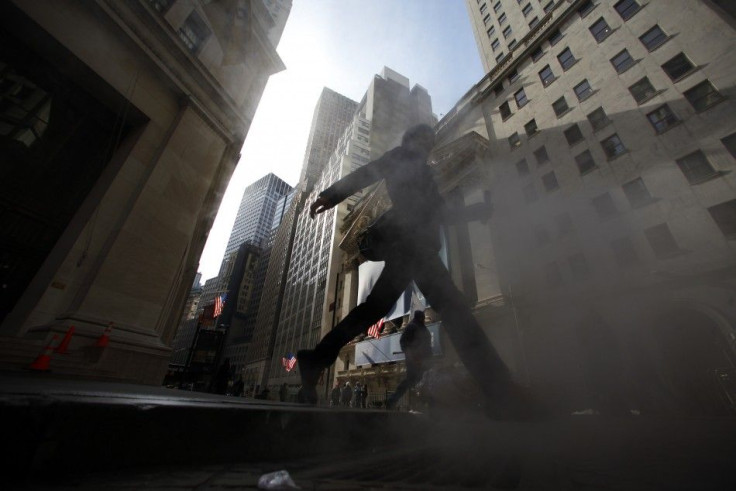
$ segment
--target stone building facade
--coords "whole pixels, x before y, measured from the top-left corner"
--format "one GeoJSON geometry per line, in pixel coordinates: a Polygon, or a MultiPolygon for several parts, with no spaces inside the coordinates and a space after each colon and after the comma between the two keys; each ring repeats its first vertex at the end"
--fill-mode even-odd
{"type": "MultiPolygon", "coordinates": [[[[736,366],[736,241],[736,122],[733,103],[735,34],[733,18],[711,1],[557,1],[546,5],[532,1],[532,13],[547,9],[534,26],[521,27],[526,1],[501,0],[497,13],[489,1],[490,17],[498,32],[500,12],[505,13],[518,41],[494,64],[487,64],[489,71],[438,125],[442,148],[450,149],[476,133],[488,146],[470,162],[449,152],[447,160],[453,166],[470,166],[482,178],[460,187],[466,203],[487,192],[494,207],[486,241],[470,240],[475,273],[492,270],[505,309],[513,309],[513,323],[489,325],[489,333],[519,378],[560,410],[638,411],[685,414],[723,414],[734,411],[736,366]]],[[[488,41],[478,34],[478,19],[483,1],[467,0],[481,53],[494,52],[488,41]]]]}
{"type": "Polygon", "coordinates": [[[3,2],[0,14],[2,30],[2,161],[11,163],[3,176],[3,219],[16,225],[3,227],[3,294],[0,332],[4,365],[26,366],[42,346],[73,324],[77,329],[70,346],[76,354],[91,349],[107,324],[113,322],[110,346],[94,357],[72,355],[54,370],[80,376],[159,384],[165,374],[175,333],[203,246],[269,75],[284,68],[267,35],[274,22],[262,2],[242,0],[227,2],[172,0],[86,1],[3,2]]]}

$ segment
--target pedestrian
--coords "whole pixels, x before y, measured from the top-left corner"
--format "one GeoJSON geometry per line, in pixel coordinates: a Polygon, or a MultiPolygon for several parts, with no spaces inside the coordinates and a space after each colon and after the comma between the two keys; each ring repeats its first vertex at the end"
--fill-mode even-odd
{"type": "Polygon", "coordinates": [[[345,407],[349,407],[352,397],[352,392],[351,388],[350,383],[351,382],[347,381],[344,386],[342,390],[341,404],[345,407]]]}
{"type": "Polygon", "coordinates": [[[331,392],[330,402],[330,406],[335,407],[339,406],[340,402],[341,392],[341,390],[339,382],[336,382],[331,392]]]}
{"type": "Polygon", "coordinates": [[[431,341],[431,334],[425,324],[425,316],[423,311],[418,310],[414,312],[412,319],[406,327],[400,338],[400,346],[405,355],[406,377],[399,385],[396,390],[388,399],[386,405],[388,409],[394,408],[405,392],[417,384],[421,379],[423,374],[427,368],[427,363],[432,354],[431,341]]]}
{"type": "Polygon", "coordinates": [[[233,386],[233,395],[237,397],[241,397],[243,395],[244,389],[244,383],[242,379],[242,377],[238,377],[238,379],[233,386]]]}
{"type": "Polygon", "coordinates": [[[285,402],[287,397],[287,384],[283,382],[279,390],[279,398],[280,402],[285,402]]]}
{"type": "Polygon", "coordinates": [[[367,383],[363,383],[362,388],[361,394],[361,398],[362,404],[361,403],[362,408],[367,408],[367,400],[368,394],[367,383]]]}
{"type": "Polygon", "coordinates": [[[418,125],[407,130],[403,136],[401,145],[359,168],[322,191],[310,207],[311,218],[332,208],[358,191],[383,179],[393,207],[381,217],[383,243],[374,256],[385,261],[385,265],[369,296],[323,337],[314,349],[298,351],[297,356],[303,388],[298,398],[302,402],[316,404],[318,399],[316,388],[322,370],[334,363],[342,347],[359,334],[365,333],[370,326],[386,315],[409,283],[413,280],[435,310],[442,315],[443,326],[461,359],[480,387],[489,403],[505,407],[511,402],[513,392],[509,371],[472,314],[469,304],[457,288],[439,256],[440,244],[440,227],[447,213],[427,160],[435,142],[434,130],[429,125],[418,125]]]}
{"type": "Polygon", "coordinates": [[[357,382],[353,390],[353,401],[352,406],[355,408],[359,408],[361,407],[362,395],[362,391],[360,382],[357,382]]]}

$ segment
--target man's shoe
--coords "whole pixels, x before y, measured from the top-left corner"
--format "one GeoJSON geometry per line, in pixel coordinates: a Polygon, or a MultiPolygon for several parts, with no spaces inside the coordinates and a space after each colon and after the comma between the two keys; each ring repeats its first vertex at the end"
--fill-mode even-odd
{"type": "Polygon", "coordinates": [[[297,398],[300,403],[317,404],[318,398],[316,388],[322,369],[314,359],[314,350],[300,350],[296,354],[302,383],[302,387],[299,392],[297,398]]]}

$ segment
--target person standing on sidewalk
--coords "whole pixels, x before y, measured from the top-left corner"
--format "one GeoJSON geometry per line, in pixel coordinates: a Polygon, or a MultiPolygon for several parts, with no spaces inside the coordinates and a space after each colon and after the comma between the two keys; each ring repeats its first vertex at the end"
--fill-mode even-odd
{"type": "Polygon", "coordinates": [[[434,129],[427,125],[418,125],[407,130],[403,136],[401,145],[387,152],[378,159],[366,164],[322,191],[310,207],[311,218],[332,208],[356,192],[383,179],[393,206],[385,216],[384,224],[389,233],[382,234],[390,243],[381,248],[385,266],[367,299],[351,311],[313,349],[298,351],[297,356],[302,384],[299,401],[315,405],[318,400],[316,388],[321,372],[337,359],[340,349],[359,334],[365,333],[370,326],[386,315],[409,283],[413,280],[435,310],[441,314],[447,334],[466,367],[480,387],[490,404],[502,407],[507,406],[514,391],[509,371],[472,314],[469,304],[454,284],[452,278],[439,257],[440,244],[440,227],[445,213],[443,201],[426,160],[435,143],[434,129]]]}

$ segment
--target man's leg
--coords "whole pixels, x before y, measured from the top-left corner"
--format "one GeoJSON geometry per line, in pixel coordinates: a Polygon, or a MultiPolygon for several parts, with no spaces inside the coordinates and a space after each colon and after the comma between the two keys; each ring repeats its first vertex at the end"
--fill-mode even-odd
{"type": "Polygon", "coordinates": [[[359,334],[366,332],[368,328],[388,312],[412,278],[412,272],[406,259],[398,257],[388,259],[384,268],[365,302],[355,308],[329,332],[321,340],[313,350],[299,350],[297,356],[302,384],[301,398],[302,402],[317,403],[317,397],[315,388],[322,370],[334,363],[342,347],[359,334]]]}
{"type": "Polygon", "coordinates": [[[449,273],[436,254],[428,253],[418,258],[420,263],[415,268],[415,282],[427,299],[430,305],[442,315],[443,325],[458,354],[469,372],[474,378],[486,396],[493,399],[504,398],[509,390],[511,381],[508,369],[474,317],[465,297],[455,286],[449,273]]]}
{"type": "Polygon", "coordinates": [[[422,372],[420,368],[414,366],[414,364],[407,364],[406,378],[398,385],[396,390],[388,399],[386,403],[388,409],[392,409],[399,401],[403,395],[420,381],[422,372]]]}

